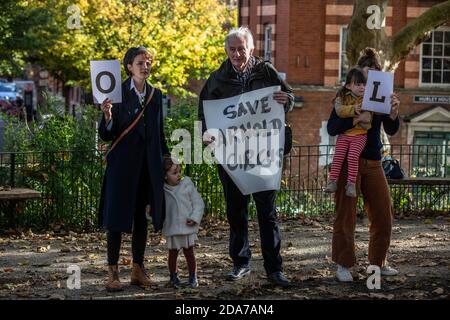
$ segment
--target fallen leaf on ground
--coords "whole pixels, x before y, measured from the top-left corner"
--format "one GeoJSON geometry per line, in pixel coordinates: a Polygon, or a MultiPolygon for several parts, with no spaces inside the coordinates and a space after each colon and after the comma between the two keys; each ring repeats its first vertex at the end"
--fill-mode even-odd
{"type": "Polygon", "coordinates": [[[49,251],[50,249],[50,245],[46,246],[45,248],[45,246],[41,246],[37,248],[37,252],[40,253],[45,253],[49,251]]]}
{"type": "Polygon", "coordinates": [[[442,288],[437,288],[437,289],[432,291],[433,293],[438,294],[443,294],[444,293],[444,289],[442,288]]]}
{"type": "Polygon", "coordinates": [[[436,238],[437,236],[437,234],[423,233],[421,233],[417,236],[420,238],[436,238]]]}
{"type": "Polygon", "coordinates": [[[395,296],[393,294],[389,294],[385,295],[387,294],[377,293],[371,293],[370,292],[369,297],[379,299],[385,299],[390,300],[394,299],[395,296]]]}
{"type": "Polygon", "coordinates": [[[37,263],[33,263],[32,266],[35,267],[47,267],[51,265],[51,263],[47,262],[41,262],[37,263]]]}
{"type": "Polygon", "coordinates": [[[418,266],[423,267],[431,267],[436,266],[439,264],[431,261],[426,261],[422,263],[418,266]]]}
{"type": "Polygon", "coordinates": [[[292,297],[296,299],[304,300],[308,300],[311,299],[307,296],[300,295],[296,294],[293,294],[292,297]]]}
{"type": "Polygon", "coordinates": [[[408,297],[415,299],[424,299],[425,295],[426,297],[427,292],[416,290],[414,291],[412,291],[407,294],[407,298],[408,297]]]}
{"type": "Polygon", "coordinates": [[[21,298],[28,298],[30,297],[30,293],[28,292],[17,292],[16,295],[21,298]]]}
{"type": "Polygon", "coordinates": [[[332,273],[329,270],[325,269],[313,269],[314,272],[319,275],[323,277],[326,277],[330,275],[332,273]]]}
{"type": "Polygon", "coordinates": [[[291,280],[294,281],[305,281],[310,279],[311,277],[307,275],[295,275],[291,277],[291,280]]]}

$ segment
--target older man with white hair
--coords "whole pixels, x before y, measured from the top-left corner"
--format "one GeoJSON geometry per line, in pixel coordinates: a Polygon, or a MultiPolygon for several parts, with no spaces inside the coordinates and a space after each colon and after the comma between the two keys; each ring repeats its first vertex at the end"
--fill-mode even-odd
{"type": "MultiPolygon", "coordinates": [[[[228,59],[215,71],[210,75],[201,92],[199,104],[199,118],[203,123],[203,131],[207,130],[203,109],[203,101],[221,99],[238,95],[246,92],[272,86],[281,86],[281,91],[275,92],[273,98],[283,107],[285,112],[292,110],[294,99],[291,88],[280,76],[272,64],[253,55],[254,47],[253,36],[248,28],[241,27],[232,30],[225,39],[225,49],[228,59]]],[[[233,261],[234,268],[227,276],[227,280],[238,280],[248,275],[250,271],[251,252],[248,239],[248,211],[249,195],[243,195],[221,165],[218,165],[218,172],[223,186],[226,203],[226,212],[230,230],[229,253],[233,261]]],[[[264,260],[264,267],[269,281],[281,287],[286,287],[291,284],[282,271],[282,259],[280,254],[281,238],[275,203],[276,195],[275,190],[252,193],[256,206],[260,232],[262,253],[264,260]]],[[[209,138],[204,138],[204,143],[208,144],[213,141],[209,138]]]]}

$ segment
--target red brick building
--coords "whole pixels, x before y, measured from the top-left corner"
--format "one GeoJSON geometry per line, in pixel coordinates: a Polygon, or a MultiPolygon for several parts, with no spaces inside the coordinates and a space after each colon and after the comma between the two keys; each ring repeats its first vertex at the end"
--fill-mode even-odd
{"type": "MultiPolygon", "coordinates": [[[[353,8],[353,0],[242,0],[238,2],[239,14],[239,25],[249,26],[255,37],[255,54],[272,60],[279,72],[286,73],[287,81],[294,87],[296,97],[303,97],[303,102],[298,103],[288,119],[293,125],[295,143],[303,145],[313,145],[333,143],[326,131],[326,122],[331,110],[331,102],[346,70],[346,59],[344,46],[346,35],[346,27],[350,21],[353,8]]],[[[394,144],[434,144],[442,146],[444,161],[450,164],[450,24],[434,31],[431,38],[411,51],[407,59],[400,64],[395,73],[395,91],[399,93],[402,102],[400,114],[402,119],[401,130],[389,140],[394,144]]],[[[443,1],[418,0],[392,0],[387,10],[385,28],[387,35],[395,34],[410,21],[418,16],[432,6],[443,1]]]]}

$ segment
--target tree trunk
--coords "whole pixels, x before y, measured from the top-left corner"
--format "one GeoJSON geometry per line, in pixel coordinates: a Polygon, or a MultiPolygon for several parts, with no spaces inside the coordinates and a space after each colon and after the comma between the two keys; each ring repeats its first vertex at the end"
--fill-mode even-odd
{"type": "Polygon", "coordinates": [[[384,67],[383,62],[390,56],[391,46],[391,41],[387,35],[386,36],[384,25],[379,29],[375,28],[369,29],[367,25],[373,21],[368,22],[369,18],[374,15],[371,13],[367,13],[368,6],[376,5],[380,10],[380,22],[384,23],[385,19],[385,14],[389,0],[354,0],[354,4],[352,18],[348,28],[348,33],[346,46],[347,56],[349,62],[349,66],[355,66],[362,50],[367,47],[372,47],[378,50],[382,61],[382,66],[384,67]]]}
{"type": "Polygon", "coordinates": [[[387,0],[354,0],[353,14],[348,29],[348,34],[346,46],[347,50],[347,56],[350,66],[356,65],[360,52],[366,47],[372,47],[378,50],[381,58],[381,63],[384,71],[392,71],[396,69],[399,63],[409,54],[410,50],[422,42],[429,34],[434,29],[450,20],[450,1],[445,1],[432,7],[411,22],[396,34],[392,37],[388,37],[385,32],[384,24],[386,11],[389,1],[387,0]],[[380,17],[381,26],[376,24],[377,20],[376,17],[380,17]],[[379,15],[374,10],[368,10],[369,7],[374,8],[379,10],[379,15]]]}
{"type": "MultiPolygon", "coordinates": [[[[450,20],[450,1],[445,1],[432,7],[404,27],[396,34],[392,37],[388,37],[385,32],[385,16],[389,0],[354,0],[354,4],[352,18],[348,28],[348,33],[346,45],[346,50],[349,66],[355,66],[362,50],[367,47],[371,47],[377,49],[381,59],[381,65],[384,71],[394,71],[402,60],[406,58],[409,53],[413,48],[421,43],[430,33],[434,29],[450,20]]],[[[389,139],[382,129],[381,136],[383,143],[389,144],[389,139]]]]}

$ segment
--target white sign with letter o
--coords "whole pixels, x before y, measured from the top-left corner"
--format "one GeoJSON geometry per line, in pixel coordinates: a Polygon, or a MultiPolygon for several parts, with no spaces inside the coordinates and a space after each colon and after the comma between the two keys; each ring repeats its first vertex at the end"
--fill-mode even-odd
{"type": "Polygon", "coordinates": [[[122,95],[121,84],[122,86],[120,67],[120,60],[104,60],[102,61],[90,61],[91,75],[91,80],[94,100],[94,104],[95,103],[101,104],[106,98],[112,99],[112,103],[122,103],[122,95]]]}

